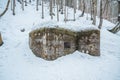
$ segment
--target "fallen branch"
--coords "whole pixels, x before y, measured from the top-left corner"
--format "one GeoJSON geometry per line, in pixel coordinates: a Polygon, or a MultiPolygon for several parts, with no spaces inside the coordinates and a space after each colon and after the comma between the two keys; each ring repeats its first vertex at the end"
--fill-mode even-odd
{"type": "Polygon", "coordinates": [[[109,31],[113,33],[118,33],[116,32],[120,31],[120,21],[113,29],[109,30],[109,31]]]}

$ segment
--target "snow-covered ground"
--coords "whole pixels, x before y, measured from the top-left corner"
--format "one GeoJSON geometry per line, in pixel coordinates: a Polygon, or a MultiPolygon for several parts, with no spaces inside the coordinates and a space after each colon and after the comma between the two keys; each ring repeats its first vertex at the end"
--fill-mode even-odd
{"type": "MultiPolygon", "coordinates": [[[[25,11],[20,10],[20,6],[19,3],[16,10],[16,14],[15,16],[11,15],[12,13],[9,9],[7,13],[1,18],[0,19],[0,31],[2,34],[3,39],[4,43],[0,48],[0,80],[120,80],[120,32],[116,34],[113,34],[106,30],[112,27],[115,25],[105,20],[103,26],[101,30],[101,56],[99,57],[90,56],[90,55],[82,53],[77,51],[72,54],[65,56],[61,57],[54,61],[47,61],[37,57],[32,53],[30,49],[28,44],[29,32],[34,29],[39,28],[42,26],[53,26],[57,25],[74,30],[80,30],[85,28],[96,28],[97,30],[97,26],[93,26],[91,21],[90,20],[86,20],[86,16],[84,17],[78,18],[81,12],[77,10],[76,18],[78,19],[74,22],[70,21],[71,22],[64,23],[64,16],[60,14],[60,18],[61,17],[59,22],[57,22],[56,15],[52,21],[48,13],[49,11],[46,6],[45,19],[41,20],[41,10],[37,11],[35,9],[35,5],[31,5],[29,4],[26,8],[25,6],[25,11]],[[22,29],[25,28],[25,32],[21,32],[20,30],[22,29]]],[[[68,14],[72,16],[72,13],[68,14]]]]}

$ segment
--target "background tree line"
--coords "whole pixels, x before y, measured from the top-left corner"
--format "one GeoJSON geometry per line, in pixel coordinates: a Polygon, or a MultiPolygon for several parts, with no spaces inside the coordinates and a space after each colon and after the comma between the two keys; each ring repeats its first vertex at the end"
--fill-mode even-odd
{"type": "MultiPolygon", "coordinates": [[[[16,2],[19,2],[21,5],[21,9],[24,11],[25,10],[24,7],[33,2],[35,2],[37,12],[38,10],[42,10],[41,13],[42,11],[41,15],[42,14],[41,18],[44,19],[45,15],[44,17],[44,6],[45,8],[44,4],[48,3],[49,5],[48,4],[49,10],[49,14],[51,17],[51,19],[53,19],[56,13],[57,15],[56,14],[57,18],[57,21],[59,21],[59,14],[63,14],[64,16],[64,20],[65,22],[70,21],[74,21],[76,20],[75,13],[76,15],[76,10],[81,10],[82,12],[79,17],[83,17],[84,15],[84,13],[89,14],[90,14],[90,20],[92,20],[92,24],[96,25],[96,17],[99,17],[100,19],[100,21],[98,27],[101,28],[103,21],[103,19],[106,19],[114,23],[118,22],[117,21],[118,16],[119,12],[119,6],[118,1],[120,0],[8,0],[8,2],[7,2],[5,10],[1,13],[0,12],[0,17],[1,17],[7,12],[9,5],[10,5],[12,13],[13,15],[17,14],[15,12],[16,9],[14,8],[17,6],[16,2]],[[73,8],[73,15],[74,15],[73,19],[69,19],[67,8],[70,8],[68,7],[73,8]],[[56,12],[52,9],[56,9],[57,10],[56,12]],[[39,7],[40,5],[42,9],[39,9],[39,7]]],[[[85,19],[88,19],[88,15],[87,18],[85,19]]]]}

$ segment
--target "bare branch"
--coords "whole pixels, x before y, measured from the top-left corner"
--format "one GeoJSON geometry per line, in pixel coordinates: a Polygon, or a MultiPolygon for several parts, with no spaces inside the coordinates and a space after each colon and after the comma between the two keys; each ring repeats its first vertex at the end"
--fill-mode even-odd
{"type": "Polygon", "coordinates": [[[10,2],[10,0],[8,0],[5,10],[0,14],[0,18],[1,17],[5,14],[8,9],[10,2]]]}

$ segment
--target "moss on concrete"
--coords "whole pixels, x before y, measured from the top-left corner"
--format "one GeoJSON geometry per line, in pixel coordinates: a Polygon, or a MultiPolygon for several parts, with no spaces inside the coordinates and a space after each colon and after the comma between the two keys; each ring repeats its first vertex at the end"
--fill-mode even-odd
{"type": "Polygon", "coordinates": [[[78,32],[77,37],[78,35],[78,39],[79,38],[83,36],[89,36],[87,37],[91,36],[92,33],[100,34],[100,31],[98,30],[85,30],[87,31],[82,31],[78,32]]]}
{"type": "Polygon", "coordinates": [[[65,34],[68,35],[75,37],[78,36],[75,34],[77,33],[71,30],[67,30],[63,28],[39,28],[41,29],[37,29],[29,33],[29,36],[32,38],[36,37],[37,35],[35,37],[35,34],[42,33],[40,34],[50,32],[55,34],[58,35],[60,34],[63,35],[65,34]]]}
{"type": "MultiPolygon", "coordinates": [[[[94,43],[94,45],[95,44],[99,46],[99,45],[100,45],[99,38],[100,40],[100,31],[98,30],[88,30],[76,32],[68,29],[69,30],[62,28],[45,28],[47,27],[43,28],[37,29],[29,33],[29,37],[31,38],[31,42],[32,46],[31,44],[30,46],[34,54],[37,56],[47,60],[54,60],[58,58],[59,57],[72,53],[76,50],[82,51],[82,50],[86,51],[86,49],[90,51],[88,52],[90,53],[86,52],[87,53],[91,55],[95,55],[96,57],[100,51],[99,47],[98,48],[98,50],[94,49],[89,49],[90,48],[89,45],[92,44],[93,44],[93,42],[90,42],[91,41],[98,39],[97,40],[99,41],[94,41],[98,43],[94,43]],[[71,48],[65,48],[65,44],[63,43],[68,42],[71,44],[70,47],[71,48]],[[93,36],[94,37],[95,34],[97,38],[96,39],[92,38],[91,36],[93,36]],[[85,48],[81,48],[82,45],[85,48]],[[45,41],[45,43],[42,42],[45,41]],[[86,38],[87,36],[87,40],[86,38]],[[82,43],[81,41],[82,39],[82,43]],[[88,44],[88,40],[89,42],[88,44]],[[46,49],[46,53],[45,51],[46,49]]],[[[94,46],[92,47],[94,48],[94,46]]]]}

